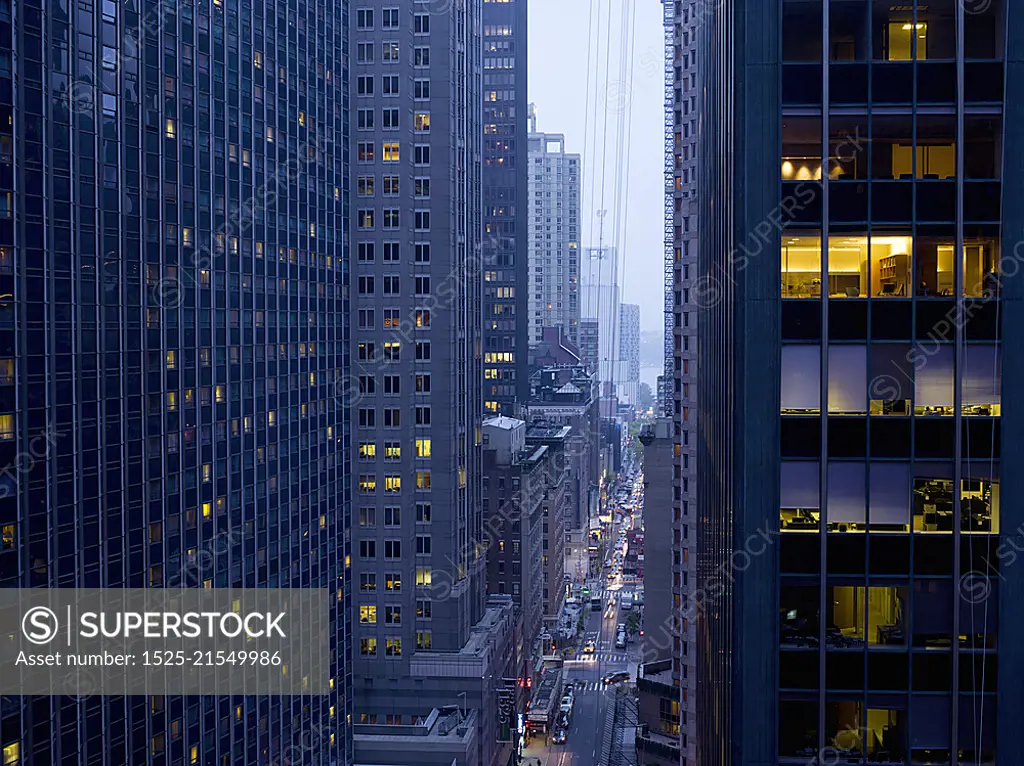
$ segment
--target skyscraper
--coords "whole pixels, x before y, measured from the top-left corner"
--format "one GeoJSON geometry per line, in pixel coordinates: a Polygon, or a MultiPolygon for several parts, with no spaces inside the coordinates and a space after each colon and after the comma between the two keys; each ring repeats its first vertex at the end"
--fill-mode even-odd
{"type": "Polygon", "coordinates": [[[581,265],[581,320],[586,321],[596,321],[598,329],[598,379],[602,389],[602,396],[609,395],[607,390],[616,379],[616,371],[619,354],[618,327],[621,293],[618,271],[619,267],[619,257],[618,248],[611,246],[585,247],[581,265]]]}
{"type": "Polygon", "coordinates": [[[616,383],[616,388],[620,401],[625,401],[635,408],[639,402],[640,374],[640,306],[636,304],[621,304],[618,327],[619,339],[618,350],[619,362],[617,366],[618,376],[616,383]]]}
{"type": "MultiPolygon", "coordinates": [[[[481,517],[482,319],[480,250],[481,218],[481,2],[446,4],[442,9],[413,0],[401,0],[386,8],[370,3],[354,8],[352,84],[354,171],[353,350],[359,400],[354,409],[352,462],[358,523],[354,524],[353,571],[357,617],[354,657],[356,724],[410,723],[435,708],[461,703],[477,709],[479,726],[493,725],[493,683],[499,683],[504,669],[488,670],[472,679],[460,676],[461,661],[479,663],[485,655],[462,656],[483,641],[478,624],[500,629],[503,620],[486,611],[484,539],[481,517]]],[[[480,763],[490,763],[495,733],[482,728],[477,741],[480,763]]]]}
{"type": "Polygon", "coordinates": [[[827,747],[870,762],[1015,763],[1020,759],[1013,736],[1020,705],[1014,687],[1022,669],[1019,567],[1007,566],[998,535],[1021,524],[1015,468],[1022,424],[1010,397],[1002,409],[1001,390],[1011,391],[1021,364],[1020,344],[1013,342],[1022,283],[1011,245],[1020,230],[1021,181],[1014,170],[1022,135],[1011,113],[1022,89],[1020,6],[1013,3],[752,2],[741,0],[710,12],[700,25],[704,101],[701,106],[699,277],[707,308],[700,314],[698,588],[696,619],[701,764],[797,762],[827,747]]]}
{"type": "MultiPolygon", "coordinates": [[[[665,416],[671,419],[670,431],[674,449],[672,481],[674,506],[671,523],[676,546],[672,585],[674,602],[688,604],[695,587],[697,558],[691,548],[695,540],[696,504],[697,441],[694,431],[697,396],[697,319],[705,297],[699,288],[694,290],[697,267],[697,97],[700,74],[698,48],[698,29],[708,13],[706,4],[690,0],[665,0],[663,11],[665,42],[665,271],[666,288],[665,325],[665,416]]],[[[698,745],[694,698],[697,673],[689,622],[675,609],[669,633],[674,642],[672,679],[683,690],[680,743],[683,758],[689,765],[695,761],[698,745]]],[[[648,483],[664,477],[644,475],[648,483]]]]}
{"type": "Polygon", "coordinates": [[[579,286],[580,268],[580,155],[566,152],[564,135],[538,132],[536,106],[531,104],[529,151],[529,343],[534,346],[542,341],[544,327],[560,327],[573,345],[579,344],[580,298],[579,286]]]}
{"type": "Polygon", "coordinates": [[[348,592],[347,410],[340,382],[346,373],[347,193],[347,4],[179,2],[45,4],[31,0],[0,6],[0,370],[0,457],[5,485],[0,497],[0,585],[7,587],[287,587],[337,590],[331,625],[333,683],[330,695],[305,697],[4,698],[0,713],[0,751],[6,764],[196,763],[243,764],[280,760],[296,744],[338,763],[351,763],[348,592]]]}
{"type": "Polygon", "coordinates": [[[507,2],[484,2],[483,7],[483,128],[484,132],[482,181],[484,234],[482,248],[484,267],[484,342],[485,407],[488,412],[514,416],[516,404],[528,397],[528,278],[528,215],[527,38],[527,0],[511,0],[507,2]]]}

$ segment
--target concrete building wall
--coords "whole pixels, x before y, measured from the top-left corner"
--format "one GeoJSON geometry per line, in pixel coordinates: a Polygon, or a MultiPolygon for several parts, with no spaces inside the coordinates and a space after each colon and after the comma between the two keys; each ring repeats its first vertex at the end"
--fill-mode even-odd
{"type": "MultiPolygon", "coordinates": [[[[482,92],[481,0],[449,5],[440,12],[413,0],[397,0],[384,7],[370,2],[352,10],[352,174],[352,379],[359,384],[352,420],[353,515],[363,514],[373,522],[353,526],[351,579],[357,616],[363,607],[376,609],[376,622],[354,621],[353,655],[357,714],[418,714],[430,692],[410,669],[420,651],[460,653],[483,616],[486,592],[482,539],[480,422],[483,411],[480,343],[483,281],[477,261],[481,243],[482,92]]],[[[455,704],[438,685],[431,705],[455,704]]]]}
{"type": "Polygon", "coordinates": [[[674,501],[673,485],[670,479],[674,462],[674,444],[670,419],[663,418],[641,432],[640,439],[643,446],[644,494],[643,520],[646,534],[644,544],[645,566],[643,583],[645,596],[644,617],[645,634],[642,641],[644,662],[672,660],[676,647],[675,614],[679,611],[674,602],[674,595],[678,565],[674,564],[675,553],[677,549],[675,519],[677,505],[674,501]]]}
{"type": "MultiPolygon", "coordinates": [[[[666,38],[665,104],[666,128],[666,324],[665,414],[672,419],[674,513],[678,563],[673,566],[673,598],[686,605],[696,583],[696,505],[699,489],[697,482],[697,435],[694,428],[698,399],[697,376],[697,321],[710,300],[697,268],[699,226],[698,209],[698,97],[702,84],[699,43],[701,26],[709,15],[707,6],[697,0],[666,0],[663,7],[666,38]]],[[[692,724],[695,716],[696,655],[692,632],[684,632],[681,614],[675,618],[676,643],[673,652],[675,681],[685,692],[684,714],[692,724]]],[[[694,764],[699,746],[696,725],[683,725],[680,741],[687,766],[694,764]]]]}

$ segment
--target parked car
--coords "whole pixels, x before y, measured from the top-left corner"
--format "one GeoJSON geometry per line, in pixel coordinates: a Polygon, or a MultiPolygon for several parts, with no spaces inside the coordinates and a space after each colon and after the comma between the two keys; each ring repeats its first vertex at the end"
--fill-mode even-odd
{"type": "Polygon", "coordinates": [[[615,644],[616,648],[622,649],[626,647],[627,638],[625,633],[618,633],[615,644]]]}

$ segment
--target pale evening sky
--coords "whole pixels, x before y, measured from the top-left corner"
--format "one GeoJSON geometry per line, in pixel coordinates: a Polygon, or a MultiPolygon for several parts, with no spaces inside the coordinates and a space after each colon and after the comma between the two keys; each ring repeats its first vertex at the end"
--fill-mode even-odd
{"type": "Polygon", "coordinates": [[[662,6],[659,0],[529,0],[529,100],[538,106],[538,131],[565,134],[567,151],[581,153],[583,166],[582,246],[598,245],[599,229],[596,211],[601,209],[601,185],[604,180],[605,244],[615,243],[616,189],[621,183],[619,236],[620,252],[619,280],[623,290],[623,302],[640,304],[642,330],[661,332],[663,325],[663,96],[664,92],[662,6]],[[616,151],[619,126],[630,141],[623,145],[621,160],[624,175],[620,179],[616,151]],[[625,68],[620,67],[622,46],[632,41],[632,56],[627,55],[625,68]],[[624,34],[626,8],[631,9],[629,27],[624,34]],[[605,142],[604,127],[606,120],[609,139],[605,142]],[[588,75],[588,39],[590,44],[590,66],[588,75]]]}

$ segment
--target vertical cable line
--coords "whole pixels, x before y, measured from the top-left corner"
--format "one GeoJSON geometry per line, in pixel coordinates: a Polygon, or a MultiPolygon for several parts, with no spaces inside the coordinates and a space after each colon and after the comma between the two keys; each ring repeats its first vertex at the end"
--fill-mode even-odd
{"type": "MultiPolygon", "coordinates": [[[[600,4],[592,1],[589,5],[588,38],[587,43],[587,76],[585,100],[584,121],[584,157],[589,156],[588,149],[588,143],[591,124],[591,82],[590,77],[592,65],[592,51],[594,39],[593,28],[595,7],[598,12],[598,35],[600,28],[600,4]]],[[[582,162],[579,170],[581,194],[580,217],[582,218],[583,179],[584,169],[582,162]]],[[[595,146],[596,144],[596,110],[595,112],[594,128],[595,132],[595,146]]],[[[577,243],[578,251],[582,250],[582,241],[577,243]]],[[[596,90],[597,73],[595,72],[594,85],[596,90]]],[[[582,221],[580,221],[580,229],[582,234],[582,221]]],[[[582,272],[577,276],[582,278],[582,272]]],[[[595,111],[596,109],[596,97],[595,99],[595,111]]],[[[593,190],[593,180],[591,186],[593,190]]],[[[580,306],[582,312],[582,302],[580,306]]]]}
{"type": "MultiPolygon", "coordinates": [[[[600,196],[599,203],[595,200],[591,204],[597,204],[596,213],[600,221],[598,228],[598,275],[595,292],[593,309],[598,321],[598,368],[597,373],[599,389],[599,401],[603,394],[602,377],[602,362],[607,363],[607,359],[602,359],[600,326],[601,306],[601,290],[603,282],[604,259],[604,220],[606,215],[605,200],[607,181],[608,128],[609,106],[607,99],[610,88],[611,17],[613,0],[608,0],[608,13],[605,34],[605,81],[604,85],[605,105],[602,126],[602,150],[600,196]]],[[[598,424],[601,415],[599,410],[598,424]]]]}
{"type": "Polygon", "coordinates": [[[619,355],[621,299],[619,279],[619,254],[625,252],[626,213],[628,208],[628,188],[629,174],[628,161],[624,167],[623,160],[624,151],[628,155],[628,130],[630,123],[632,96],[632,40],[626,31],[632,29],[635,35],[635,13],[631,13],[632,2],[628,0],[622,4],[623,23],[621,28],[619,62],[620,86],[625,88],[626,100],[619,112],[616,129],[616,158],[613,170],[616,183],[613,225],[613,240],[615,244],[615,256],[612,261],[612,288],[608,297],[611,326],[611,335],[609,348],[611,369],[610,374],[614,386],[617,376],[616,370],[621,362],[619,355]]]}

